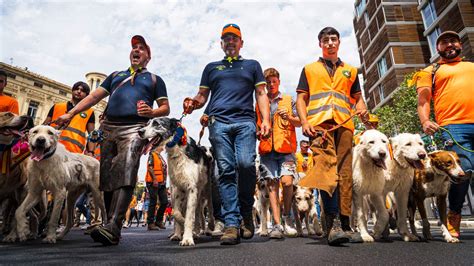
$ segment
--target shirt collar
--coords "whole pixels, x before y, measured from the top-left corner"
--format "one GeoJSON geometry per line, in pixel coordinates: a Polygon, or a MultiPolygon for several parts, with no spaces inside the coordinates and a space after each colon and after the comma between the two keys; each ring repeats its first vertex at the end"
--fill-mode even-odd
{"type": "Polygon", "coordinates": [[[135,72],[139,73],[143,71],[144,70],[146,70],[146,68],[142,67],[138,67],[140,68],[136,71],[134,70],[132,66],[130,66],[128,70],[132,76],[135,72]]]}
{"type": "Polygon", "coordinates": [[[224,57],[223,61],[227,61],[227,62],[231,63],[235,61],[242,61],[243,59],[243,57],[239,55],[238,57],[234,57],[226,56],[224,57]]]}
{"type": "MultiPolygon", "coordinates": [[[[331,60],[327,60],[321,57],[320,56],[318,61],[324,63],[330,67],[334,66],[333,65],[333,64],[331,60]]],[[[336,67],[343,66],[344,66],[344,63],[339,57],[336,63],[336,67]]]]}
{"type": "Polygon", "coordinates": [[[276,100],[282,99],[282,93],[279,91],[276,97],[275,97],[269,100],[272,102],[276,100]]]}

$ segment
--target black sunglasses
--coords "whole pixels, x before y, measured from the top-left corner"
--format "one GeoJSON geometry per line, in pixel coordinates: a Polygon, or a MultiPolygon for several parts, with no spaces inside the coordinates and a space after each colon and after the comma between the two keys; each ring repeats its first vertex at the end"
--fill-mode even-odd
{"type": "Polygon", "coordinates": [[[240,30],[240,27],[238,25],[232,23],[228,24],[227,24],[222,28],[225,29],[229,27],[233,27],[239,30],[240,30]]]}

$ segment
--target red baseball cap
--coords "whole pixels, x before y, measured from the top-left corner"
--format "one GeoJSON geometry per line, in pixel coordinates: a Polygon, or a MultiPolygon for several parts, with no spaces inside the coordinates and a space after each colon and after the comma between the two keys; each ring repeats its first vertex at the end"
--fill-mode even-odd
{"type": "Polygon", "coordinates": [[[148,53],[150,59],[151,57],[151,51],[149,46],[146,42],[143,36],[139,35],[136,35],[132,37],[131,42],[132,47],[137,44],[140,43],[144,44],[148,53]]]}

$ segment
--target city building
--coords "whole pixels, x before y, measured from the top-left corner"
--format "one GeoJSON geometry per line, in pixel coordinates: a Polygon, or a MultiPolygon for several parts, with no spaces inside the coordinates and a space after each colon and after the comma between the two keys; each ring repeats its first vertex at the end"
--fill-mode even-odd
{"type": "MultiPolygon", "coordinates": [[[[35,125],[41,124],[45,119],[50,109],[55,103],[68,101],[72,98],[71,89],[72,85],[70,86],[43,76],[32,72],[25,68],[16,67],[0,61],[0,68],[7,73],[7,85],[4,90],[4,94],[11,96],[17,100],[19,104],[19,114],[27,114],[34,118],[35,125]]],[[[86,73],[86,79],[92,90],[96,88],[103,80],[107,77],[103,74],[95,72],[86,73]]],[[[100,115],[105,109],[107,102],[103,100],[94,107],[96,116],[100,115]]],[[[97,122],[99,117],[96,117],[97,122]]]]}

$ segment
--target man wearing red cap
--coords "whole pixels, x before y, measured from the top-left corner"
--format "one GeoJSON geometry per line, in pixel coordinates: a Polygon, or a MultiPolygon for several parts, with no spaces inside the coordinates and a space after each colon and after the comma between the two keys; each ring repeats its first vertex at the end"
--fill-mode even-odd
{"type": "Polygon", "coordinates": [[[216,62],[209,63],[205,68],[202,75],[199,91],[194,98],[184,102],[183,106],[186,113],[190,113],[195,109],[202,108],[210,97],[210,101],[208,106],[210,141],[214,149],[214,154],[218,167],[218,182],[222,205],[222,215],[224,219],[225,227],[224,234],[221,238],[221,245],[234,245],[240,243],[240,237],[247,239],[252,238],[254,233],[254,226],[252,216],[253,197],[256,183],[256,169],[255,165],[256,151],[256,137],[257,133],[256,120],[253,98],[254,93],[262,116],[259,132],[262,136],[268,136],[270,128],[269,115],[269,102],[265,90],[266,82],[260,65],[256,60],[244,59],[239,55],[243,42],[240,27],[235,24],[224,25],[221,36],[221,46],[225,54],[225,58],[216,62]]]}
{"type": "MultiPolygon", "coordinates": [[[[424,133],[431,135],[438,131],[440,126],[450,131],[456,141],[461,145],[470,150],[474,149],[474,96],[474,87],[472,83],[472,76],[474,76],[474,64],[470,62],[463,62],[461,58],[462,46],[460,35],[453,31],[445,31],[437,38],[436,45],[440,60],[436,63],[426,68],[417,74],[418,112],[424,133]],[[430,120],[430,103],[433,98],[436,123],[430,120]]],[[[461,161],[461,166],[466,174],[466,178],[463,182],[451,184],[449,194],[448,230],[452,236],[458,238],[460,234],[461,210],[468,191],[474,167],[474,154],[457,146],[447,132],[443,130],[441,135],[445,141],[445,148],[457,152],[461,161]]]]}
{"type": "Polygon", "coordinates": [[[150,118],[168,115],[170,111],[167,96],[166,85],[160,77],[147,71],[146,67],[151,58],[151,51],[143,36],[136,35],[131,38],[132,49],[130,53],[131,66],[126,70],[114,72],[105,79],[101,86],[80,102],[66,114],[58,118],[58,125],[67,124],[75,114],[79,113],[98,103],[102,99],[109,96],[108,104],[104,113],[105,118],[101,125],[105,138],[101,146],[100,188],[104,191],[104,199],[108,216],[108,220],[105,226],[94,229],[91,233],[91,237],[104,245],[115,245],[119,243],[122,224],[137,181],[137,174],[141,152],[147,141],[139,138],[137,131],[146,124],[150,118]],[[152,109],[154,100],[158,103],[158,108],[152,109]]]}

